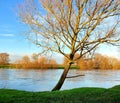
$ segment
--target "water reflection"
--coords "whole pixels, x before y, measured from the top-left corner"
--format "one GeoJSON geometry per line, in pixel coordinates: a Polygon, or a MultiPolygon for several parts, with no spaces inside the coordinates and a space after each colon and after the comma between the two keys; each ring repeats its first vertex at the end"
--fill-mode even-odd
{"type": "MultiPolygon", "coordinates": [[[[58,80],[63,70],[33,70],[15,69],[0,69],[0,88],[6,88],[22,90],[31,91],[48,91],[52,89],[54,87],[58,80]]],[[[68,78],[66,79],[64,84],[62,88],[63,89],[68,89],[82,87],[103,87],[108,88],[113,86],[116,85],[120,84],[120,70],[115,71],[109,70],[103,70],[105,71],[98,70],[86,71],[74,70],[70,70],[68,74],[70,76],[81,74],[83,74],[86,76],[82,76],[75,78],[68,78]]]]}

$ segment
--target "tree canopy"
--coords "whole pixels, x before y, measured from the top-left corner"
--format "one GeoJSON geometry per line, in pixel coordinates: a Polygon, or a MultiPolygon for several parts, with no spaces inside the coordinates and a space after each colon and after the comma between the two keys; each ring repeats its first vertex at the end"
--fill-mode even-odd
{"type": "MultiPolygon", "coordinates": [[[[47,51],[52,51],[57,52],[62,54],[69,59],[71,58],[66,54],[70,54],[74,55],[75,53],[79,53],[80,57],[93,50],[98,46],[104,43],[114,44],[118,45],[115,43],[120,40],[118,33],[119,21],[120,21],[119,17],[120,11],[120,1],[118,0],[67,0],[26,0],[26,2],[20,5],[19,6],[19,16],[22,21],[30,27],[29,38],[30,40],[40,46],[44,52],[47,51]]],[[[79,58],[74,58],[77,59],[79,58]]]]}

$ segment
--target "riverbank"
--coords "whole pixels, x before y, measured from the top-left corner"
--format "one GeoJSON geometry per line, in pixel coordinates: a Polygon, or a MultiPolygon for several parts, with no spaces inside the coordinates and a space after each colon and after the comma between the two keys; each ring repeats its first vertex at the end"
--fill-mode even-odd
{"type": "Polygon", "coordinates": [[[68,90],[61,91],[49,92],[30,92],[14,90],[4,89],[0,89],[0,103],[19,103],[17,102],[22,103],[120,103],[120,85],[118,86],[116,86],[112,88],[107,89],[103,88],[80,88],[68,90]]]}
{"type": "Polygon", "coordinates": [[[11,65],[7,64],[8,65],[0,65],[0,69],[7,69],[12,68],[11,65]]]}
{"type": "MultiPolygon", "coordinates": [[[[32,68],[37,69],[42,69],[38,67],[37,68],[35,67],[24,68],[21,66],[16,67],[16,66],[12,64],[8,64],[6,65],[0,65],[0,69],[22,69],[20,68],[27,69],[34,69],[32,68]]],[[[59,65],[55,67],[42,68],[45,69],[64,69],[64,66],[59,66],[59,65]]],[[[79,69],[79,67],[77,66],[71,66],[70,69],[79,69]]]]}

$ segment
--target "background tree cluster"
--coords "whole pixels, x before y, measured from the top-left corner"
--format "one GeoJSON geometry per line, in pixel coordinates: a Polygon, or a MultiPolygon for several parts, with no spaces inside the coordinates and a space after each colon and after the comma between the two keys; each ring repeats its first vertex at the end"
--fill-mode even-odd
{"type": "MultiPolygon", "coordinates": [[[[95,54],[93,58],[89,59],[88,59],[85,57],[84,57],[77,61],[75,65],[77,66],[82,70],[86,70],[97,69],[106,70],[113,69],[111,70],[116,70],[120,69],[120,60],[117,59],[113,57],[109,57],[104,55],[99,54],[95,54]]],[[[64,65],[68,62],[66,58],[64,58],[63,65],[64,65]]]]}
{"type": "Polygon", "coordinates": [[[44,57],[41,56],[40,58],[37,54],[33,54],[31,57],[27,56],[28,55],[23,56],[21,60],[17,60],[14,64],[15,67],[18,68],[33,69],[45,69],[52,68],[50,69],[55,68],[57,67],[57,62],[53,59],[49,58],[51,59],[44,57]]]}
{"type": "Polygon", "coordinates": [[[0,65],[9,64],[9,54],[7,53],[0,53],[0,65]]]}

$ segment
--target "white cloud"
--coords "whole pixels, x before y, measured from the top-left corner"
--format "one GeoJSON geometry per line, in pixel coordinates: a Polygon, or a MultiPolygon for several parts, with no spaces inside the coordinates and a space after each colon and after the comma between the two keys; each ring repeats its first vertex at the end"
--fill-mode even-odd
{"type": "Polygon", "coordinates": [[[13,37],[15,35],[13,34],[0,34],[0,36],[5,37],[13,37]]]}

